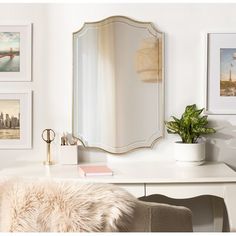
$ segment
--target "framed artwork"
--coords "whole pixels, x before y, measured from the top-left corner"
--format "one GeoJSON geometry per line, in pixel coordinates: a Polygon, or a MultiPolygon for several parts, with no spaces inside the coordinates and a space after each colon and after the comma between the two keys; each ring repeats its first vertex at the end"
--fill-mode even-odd
{"type": "Polygon", "coordinates": [[[206,95],[206,112],[209,114],[236,114],[236,33],[230,33],[207,33],[207,60],[206,67],[207,65],[206,95]]]}
{"type": "Polygon", "coordinates": [[[24,91],[22,92],[0,92],[0,149],[30,149],[32,145],[31,144],[31,136],[32,136],[31,132],[32,120],[31,116],[32,104],[32,91],[24,91]]]}
{"type": "Polygon", "coordinates": [[[27,24],[23,25],[0,25],[0,81],[16,81],[14,82],[23,81],[31,81],[31,44],[32,28],[32,24],[27,24]]]}

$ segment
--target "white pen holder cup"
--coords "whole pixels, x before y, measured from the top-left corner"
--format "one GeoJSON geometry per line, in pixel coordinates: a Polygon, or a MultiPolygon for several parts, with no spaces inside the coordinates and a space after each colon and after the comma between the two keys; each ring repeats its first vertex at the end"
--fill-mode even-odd
{"type": "Polygon", "coordinates": [[[77,165],[78,163],[78,149],[77,145],[64,145],[60,146],[59,158],[59,162],[60,164],[71,165],[77,165]]]}

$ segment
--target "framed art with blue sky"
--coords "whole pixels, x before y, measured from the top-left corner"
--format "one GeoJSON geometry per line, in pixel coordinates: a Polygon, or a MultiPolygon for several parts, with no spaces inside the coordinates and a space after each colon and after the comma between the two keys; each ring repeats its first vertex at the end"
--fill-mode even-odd
{"type": "Polygon", "coordinates": [[[16,81],[14,82],[23,81],[31,81],[31,52],[32,24],[25,24],[23,25],[0,25],[0,81],[16,81]]]}
{"type": "Polygon", "coordinates": [[[236,33],[207,33],[207,61],[206,68],[207,66],[206,95],[206,112],[209,114],[236,114],[236,33]]]}

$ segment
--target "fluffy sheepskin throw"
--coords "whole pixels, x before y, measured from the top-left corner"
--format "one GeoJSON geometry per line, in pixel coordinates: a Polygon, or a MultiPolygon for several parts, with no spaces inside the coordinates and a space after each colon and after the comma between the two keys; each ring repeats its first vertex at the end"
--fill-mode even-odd
{"type": "Polygon", "coordinates": [[[136,199],[126,191],[114,185],[108,184],[82,184],[77,182],[43,181],[36,180],[34,181],[13,180],[4,182],[0,187],[1,189],[0,204],[1,209],[0,230],[3,232],[106,232],[125,231],[127,224],[132,218],[133,211],[135,206],[136,199]]]}

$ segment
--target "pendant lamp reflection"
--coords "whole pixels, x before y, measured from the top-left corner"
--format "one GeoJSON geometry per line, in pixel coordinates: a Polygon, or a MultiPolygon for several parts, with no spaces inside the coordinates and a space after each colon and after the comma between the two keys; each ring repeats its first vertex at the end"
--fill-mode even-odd
{"type": "Polygon", "coordinates": [[[145,82],[157,82],[161,81],[161,67],[162,69],[161,60],[161,39],[153,38],[146,38],[140,43],[139,48],[136,53],[136,70],[139,75],[141,80],[145,82]]]}

